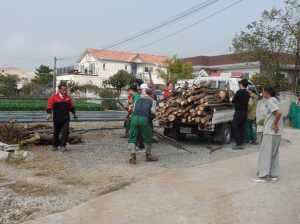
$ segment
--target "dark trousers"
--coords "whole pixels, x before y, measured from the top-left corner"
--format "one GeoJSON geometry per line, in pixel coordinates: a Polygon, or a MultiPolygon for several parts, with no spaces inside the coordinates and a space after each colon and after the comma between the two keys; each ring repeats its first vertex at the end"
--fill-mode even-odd
{"type": "Polygon", "coordinates": [[[138,145],[139,143],[139,148],[141,149],[145,149],[144,141],[142,136],[141,131],[139,131],[137,139],[138,145]]]}
{"type": "Polygon", "coordinates": [[[52,146],[55,147],[62,146],[60,147],[64,146],[65,148],[69,133],[69,120],[68,122],[60,123],[54,122],[54,132],[52,146]],[[60,132],[62,132],[62,134],[60,140],[60,145],[58,140],[60,132]]]}
{"type": "Polygon", "coordinates": [[[244,144],[245,138],[245,130],[247,119],[247,112],[245,111],[236,111],[234,115],[234,116],[232,124],[232,128],[233,136],[237,145],[239,145],[244,144]]]}

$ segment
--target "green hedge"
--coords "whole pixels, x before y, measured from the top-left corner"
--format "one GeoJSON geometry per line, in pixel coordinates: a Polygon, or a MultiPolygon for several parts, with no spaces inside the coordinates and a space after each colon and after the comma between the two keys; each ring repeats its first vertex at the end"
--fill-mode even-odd
{"type": "MultiPolygon", "coordinates": [[[[0,111],[45,111],[47,107],[48,101],[46,100],[18,100],[20,99],[10,100],[9,100],[4,99],[0,100],[0,111]]],[[[94,103],[89,103],[84,101],[76,100],[72,102],[76,111],[104,111],[105,109],[103,105],[94,103]]]]}

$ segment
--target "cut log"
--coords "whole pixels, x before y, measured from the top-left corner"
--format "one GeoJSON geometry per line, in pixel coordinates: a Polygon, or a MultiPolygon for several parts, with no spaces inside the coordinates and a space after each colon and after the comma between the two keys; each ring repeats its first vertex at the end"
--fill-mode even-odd
{"type": "Polygon", "coordinates": [[[176,101],[177,104],[180,104],[183,99],[181,98],[177,98],[176,101]]]}
{"type": "Polygon", "coordinates": [[[156,117],[157,119],[158,117],[158,119],[162,117],[162,113],[161,112],[157,112],[155,113],[156,117]]]}
{"type": "Polygon", "coordinates": [[[174,89],[172,92],[173,93],[171,93],[167,96],[160,100],[155,101],[158,103],[166,101],[168,98],[172,97],[174,93],[173,94],[174,89]]]}
{"type": "Polygon", "coordinates": [[[180,120],[184,123],[188,120],[186,118],[182,118],[182,120],[180,120]]]}
{"type": "Polygon", "coordinates": [[[216,95],[208,95],[206,96],[201,99],[200,98],[200,102],[203,104],[205,102],[207,102],[207,100],[212,99],[210,100],[215,99],[217,100],[218,99],[214,96],[216,95]]]}
{"type": "Polygon", "coordinates": [[[71,141],[70,144],[75,144],[79,142],[79,140],[77,139],[75,139],[71,141]]]}
{"type": "Polygon", "coordinates": [[[195,91],[195,86],[193,85],[189,87],[189,93],[193,94],[195,91]]]}
{"type": "Polygon", "coordinates": [[[189,112],[187,112],[182,115],[183,118],[187,118],[189,116],[189,112]]]}
{"type": "Polygon", "coordinates": [[[168,116],[168,119],[170,122],[175,121],[176,117],[176,116],[172,114],[168,116]]]}
{"type": "Polygon", "coordinates": [[[189,102],[193,102],[197,100],[199,100],[205,96],[206,96],[206,93],[201,93],[201,94],[189,97],[187,100],[189,102]]]}
{"type": "Polygon", "coordinates": [[[196,107],[198,105],[193,104],[185,108],[185,112],[186,110],[187,112],[191,109],[196,107]]]}
{"type": "MultiPolygon", "coordinates": [[[[38,140],[41,141],[52,141],[53,139],[53,134],[39,134],[39,139],[35,139],[34,141],[38,140]]],[[[81,134],[76,133],[72,133],[68,135],[68,139],[67,141],[69,142],[75,139],[83,139],[83,135],[81,134]]],[[[59,140],[61,136],[60,134],[59,138],[59,140]]],[[[27,140],[26,140],[27,142],[29,141],[27,140]]],[[[34,139],[33,137],[32,139],[34,139]]],[[[29,140],[31,140],[30,138],[29,140]]]]}
{"type": "Polygon", "coordinates": [[[189,102],[185,99],[181,101],[181,105],[185,105],[189,102]]]}
{"type": "Polygon", "coordinates": [[[160,106],[161,108],[165,106],[165,102],[159,102],[158,106],[159,104],[159,108],[160,106]]]}
{"type": "Polygon", "coordinates": [[[181,108],[175,107],[169,107],[168,110],[170,112],[177,111],[181,108]]]}
{"type": "Polygon", "coordinates": [[[214,80],[209,80],[208,82],[203,84],[201,82],[201,87],[203,88],[210,87],[213,81],[214,80]]]}
{"type": "Polygon", "coordinates": [[[201,119],[201,123],[205,124],[207,122],[212,119],[213,115],[211,114],[212,115],[207,115],[207,116],[201,119]]]}
{"type": "Polygon", "coordinates": [[[225,103],[213,104],[209,104],[205,103],[205,104],[200,105],[206,108],[211,107],[226,106],[233,106],[233,105],[229,103],[225,103]]]}
{"type": "Polygon", "coordinates": [[[234,93],[230,88],[230,87],[228,83],[226,85],[225,83],[225,87],[227,88],[228,95],[230,99],[233,95],[234,97],[234,93]]]}
{"type": "Polygon", "coordinates": [[[195,117],[195,122],[200,123],[202,118],[204,117],[195,117]]]}
{"type": "Polygon", "coordinates": [[[200,111],[197,111],[197,115],[200,116],[204,117],[211,114],[211,112],[203,110],[202,111],[198,110],[200,111]]]}

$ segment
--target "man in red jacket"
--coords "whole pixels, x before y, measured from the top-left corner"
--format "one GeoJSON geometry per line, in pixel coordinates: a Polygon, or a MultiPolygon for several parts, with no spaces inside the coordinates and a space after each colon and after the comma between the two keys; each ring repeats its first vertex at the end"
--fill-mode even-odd
{"type": "Polygon", "coordinates": [[[47,120],[52,117],[51,112],[52,108],[53,110],[53,114],[54,132],[52,145],[53,147],[52,151],[56,151],[58,147],[59,145],[61,149],[62,150],[66,150],[66,143],[68,138],[69,132],[69,128],[70,116],[69,112],[71,111],[74,116],[75,120],[76,119],[78,118],[75,112],[70,96],[66,94],[67,90],[67,86],[64,84],[60,84],[59,87],[59,93],[52,95],[49,100],[47,108],[47,120]],[[62,134],[60,140],[60,145],[58,142],[60,132],[61,130],[62,134]]]}

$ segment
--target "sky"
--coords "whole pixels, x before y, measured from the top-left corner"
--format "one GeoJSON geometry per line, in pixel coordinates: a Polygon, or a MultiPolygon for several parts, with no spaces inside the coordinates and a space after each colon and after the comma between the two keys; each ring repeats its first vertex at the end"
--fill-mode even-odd
{"type": "MultiPolygon", "coordinates": [[[[53,0],[49,1],[43,0],[12,0],[1,2],[0,21],[0,67],[5,68],[9,67],[20,68],[32,72],[42,64],[49,65],[52,69],[54,65],[54,57],[58,57],[57,68],[76,64],[76,60],[86,48],[102,49],[107,45],[137,33],[164,21],[206,1],[202,0],[173,1],[169,0],[115,0],[111,1],[97,0],[82,1],[76,0],[53,0]]],[[[143,38],[109,49],[119,51],[168,56],[171,57],[175,54],[182,58],[204,55],[210,56],[214,55],[231,54],[229,48],[235,35],[245,30],[248,23],[261,20],[261,15],[264,10],[270,10],[274,7],[284,9],[284,0],[220,0],[215,3],[182,20],[143,38]],[[182,32],[175,33],[185,28],[182,32]]]]}

